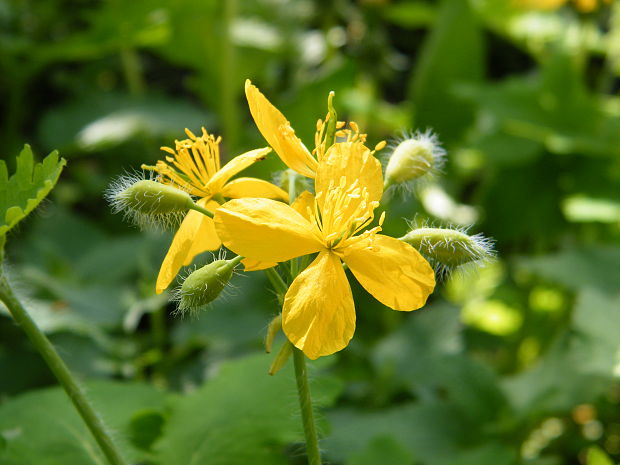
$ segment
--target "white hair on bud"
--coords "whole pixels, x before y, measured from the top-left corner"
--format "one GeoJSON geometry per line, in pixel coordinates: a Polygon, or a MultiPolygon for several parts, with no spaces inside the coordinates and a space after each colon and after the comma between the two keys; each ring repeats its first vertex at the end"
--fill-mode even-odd
{"type": "Polygon", "coordinates": [[[410,179],[397,182],[391,182],[387,187],[386,192],[387,196],[395,194],[408,195],[416,191],[417,188],[426,184],[442,173],[445,165],[447,151],[441,145],[437,135],[429,127],[424,131],[417,130],[413,131],[402,130],[401,136],[395,138],[390,141],[386,149],[382,153],[381,160],[384,170],[385,176],[388,177],[388,168],[390,161],[395,153],[397,148],[408,141],[412,141],[424,147],[426,147],[432,159],[430,162],[421,160],[421,163],[426,163],[428,167],[424,174],[410,179]]]}
{"type": "MultiPolygon", "coordinates": [[[[179,279],[179,285],[172,290],[170,300],[176,303],[175,316],[189,314],[196,317],[200,311],[208,309],[214,300],[222,295],[226,296],[230,286],[230,280],[237,265],[233,265],[228,270],[224,270],[220,267],[226,264],[221,264],[219,269],[213,269],[220,262],[227,261],[230,265],[230,261],[225,259],[226,251],[222,249],[218,252],[219,258],[203,266],[194,266],[187,269],[179,279]],[[199,282],[194,278],[189,287],[185,286],[188,281],[194,273],[198,273],[199,282]],[[210,275],[203,276],[208,267],[210,275]]],[[[215,258],[215,254],[211,253],[212,257],[215,258]]]]}
{"type": "MultiPolygon", "coordinates": [[[[104,197],[110,206],[114,214],[123,212],[123,219],[128,221],[142,230],[154,230],[158,231],[176,229],[184,217],[186,212],[171,212],[161,213],[157,212],[155,205],[148,208],[139,208],[147,206],[146,198],[137,206],[127,195],[127,190],[138,182],[147,180],[152,181],[159,181],[160,176],[154,176],[153,172],[146,173],[137,171],[127,172],[114,178],[108,187],[104,192],[104,197]]],[[[149,204],[157,203],[163,197],[160,193],[158,198],[149,197],[149,204]]],[[[178,186],[174,186],[180,190],[184,190],[178,186]]]]}
{"type": "Polygon", "coordinates": [[[468,233],[472,226],[458,227],[450,225],[437,226],[426,222],[421,223],[416,219],[409,222],[410,232],[401,239],[415,247],[434,268],[439,279],[446,280],[454,271],[466,273],[485,266],[496,258],[495,241],[491,238],[486,237],[481,233],[472,235],[468,233]],[[417,242],[416,246],[411,242],[417,242]]]}

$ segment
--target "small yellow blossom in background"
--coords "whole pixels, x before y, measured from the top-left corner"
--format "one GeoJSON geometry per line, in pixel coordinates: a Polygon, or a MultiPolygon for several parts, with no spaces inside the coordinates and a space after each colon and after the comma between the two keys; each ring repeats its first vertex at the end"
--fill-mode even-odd
{"type": "MultiPolygon", "coordinates": [[[[257,161],[263,159],[272,149],[263,148],[250,151],[234,158],[221,168],[219,146],[221,139],[209,134],[202,127],[202,136],[197,136],[185,129],[189,138],[175,142],[175,149],[161,147],[169,154],[164,161],[158,161],[155,166],[143,166],[143,168],[158,172],[161,182],[174,185],[199,198],[196,204],[214,212],[225,198],[263,197],[288,201],[288,194],[278,187],[264,180],[246,177],[229,180],[234,176],[257,161]]],[[[169,250],[161,266],[156,285],[156,293],[160,293],[168,287],[182,266],[189,265],[196,255],[205,251],[218,249],[221,245],[212,219],[197,211],[191,210],[187,214],[174,237],[169,250]]]]}
{"type": "MultiPolygon", "coordinates": [[[[514,0],[516,6],[529,9],[548,10],[555,10],[568,3],[570,0],[514,0]]],[[[598,8],[599,0],[573,0],[577,9],[582,12],[590,12],[598,8]]],[[[610,0],[601,0],[600,3],[610,3],[610,0]]]]}
{"type": "Polygon", "coordinates": [[[378,226],[364,231],[374,219],[374,212],[383,193],[383,178],[380,163],[358,137],[350,137],[348,141],[337,143],[328,148],[316,165],[315,184],[316,197],[308,192],[302,193],[291,206],[268,199],[241,199],[228,201],[216,211],[214,219],[217,232],[224,245],[234,252],[260,262],[283,262],[296,257],[319,252],[314,262],[295,278],[286,294],[282,312],[282,327],[288,339],[311,359],[331,354],[346,347],[354,332],[356,319],[352,293],[342,265],[343,260],[362,286],[379,301],[395,310],[410,311],[422,307],[435,286],[435,273],[426,260],[411,246],[399,240],[380,234],[383,214],[378,226]]]}

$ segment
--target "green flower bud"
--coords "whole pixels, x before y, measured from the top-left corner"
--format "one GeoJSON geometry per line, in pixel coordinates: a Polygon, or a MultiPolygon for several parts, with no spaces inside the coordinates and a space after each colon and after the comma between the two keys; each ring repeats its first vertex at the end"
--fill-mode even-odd
{"type": "Polygon", "coordinates": [[[469,235],[464,231],[455,229],[423,227],[412,230],[400,239],[408,243],[418,250],[435,268],[440,275],[446,276],[458,267],[469,264],[476,264],[480,265],[494,258],[493,241],[479,234],[469,235]]]}
{"type": "Polygon", "coordinates": [[[176,292],[174,299],[178,301],[178,310],[183,313],[189,310],[195,310],[208,304],[217,298],[224,289],[232,277],[235,266],[241,261],[242,257],[235,257],[234,259],[228,260],[217,260],[206,265],[192,272],[184,281],[180,288],[176,292]]]}
{"type": "Polygon", "coordinates": [[[278,333],[282,328],[282,316],[281,314],[273,318],[268,327],[267,332],[265,338],[265,349],[266,353],[270,353],[272,349],[274,339],[278,333]]]}
{"type": "Polygon", "coordinates": [[[189,193],[175,187],[152,180],[142,179],[136,176],[121,176],[111,184],[106,192],[105,197],[111,205],[114,213],[124,212],[126,217],[141,227],[150,225],[163,226],[177,222],[184,213],[195,205],[189,193]]]}
{"type": "Polygon", "coordinates": [[[285,366],[286,363],[289,359],[293,352],[293,347],[292,343],[287,339],[282,346],[276,357],[272,363],[268,371],[268,374],[273,376],[281,369],[285,366]]]}
{"type": "Polygon", "coordinates": [[[440,146],[436,136],[429,131],[422,133],[417,133],[399,142],[394,148],[387,164],[385,172],[385,188],[394,185],[405,184],[416,180],[441,168],[445,154],[445,150],[440,146]]]}

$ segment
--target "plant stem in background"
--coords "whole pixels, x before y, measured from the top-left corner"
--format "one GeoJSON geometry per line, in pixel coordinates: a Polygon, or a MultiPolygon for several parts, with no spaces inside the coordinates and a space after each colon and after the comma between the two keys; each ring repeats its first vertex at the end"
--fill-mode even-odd
{"type": "Polygon", "coordinates": [[[111,465],[127,465],[114,443],[102,420],[87,399],[85,394],[49,340],[39,328],[19,301],[14,294],[6,278],[2,275],[0,269],[0,300],[4,303],[16,322],[23,330],[42,357],[73,403],[111,465]]]}
{"type": "Polygon", "coordinates": [[[283,301],[285,295],[288,289],[288,287],[278,272],[273,268],[268,268],[264,270],[268,278],[278,294],[279,298],[283,301]]]}
{"type": "Polygon", "coordinates": [[[315,422],[305,360],[305,356],[302,351],[294,347],[293,352],[294,364],[297,388],[304,432],[306,443],[306,449],[309,465],[321,465],[321,459],[315,422]]]}
{"type": "Polygon", "coordinates": [[[138,54],[137,54],[135,49],[128,46],[120,48],[120,53],[123,71],[126,79],[130,94],[134,96],[140,95],[144,92],[145,86],[141,71],[141,67],[138,54]]]}
{"type": "Polygon", "coordinates": [[[227,141],[229,154],[238,148],[239,121],[238,110],[236,99],[236,89],[240,88],[240,81],[236,71],[236,65],[235,48],[232,36],[232,31],[237,9],[237,0],[228,0],[223,3],[221,51],[220,80],[221,97],[220,102],[220,114],[222,118],[222,130],[225,142],[227,141]]]}

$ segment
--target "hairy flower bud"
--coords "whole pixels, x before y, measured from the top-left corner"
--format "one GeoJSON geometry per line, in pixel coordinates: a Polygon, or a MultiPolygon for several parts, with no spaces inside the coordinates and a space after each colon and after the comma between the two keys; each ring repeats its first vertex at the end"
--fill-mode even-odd
{"type": "Polygon", "coordinates": [[[232,277],[235,266],[239,263],[242,257],[237,257],[230,260],[216,260],[194,271],[186,278],[174,297],[178,302],[178,307],[179,311],[183,312],[201,307],[207,305],[218,297],[224,289],[232,277]]]}
{"type": "Polygon", "coordinates": [[[399,142],[394,148],[387,164],[385,172],[385,187],[411,182],[437,170],[441,167],[445,153],[444,149],[440,146],[436,136],[429,131],[422,133],[417,133],[399,142]]]}
{"type": "Polygon", "coordinates": [[[139,226],[156,225],[164,225],[175,222],[179,217],[195,204],[188,193],[175,187],[135,176],[122,176],[111,184],[106,193],[106,198],[111,205],[114,213],[124,212],[127,217],[139,226]]]}
{"type": "Polygon", "coordinates": [[[440,275],[447,275],[456,268],[467,264],[474,263],[481,264],[494,258],[493,242],[480,234],[470,235],[463,231],[455,229],[422,227],[412,230],[400,239],[415,247],[436,269],[440,275]]]}

